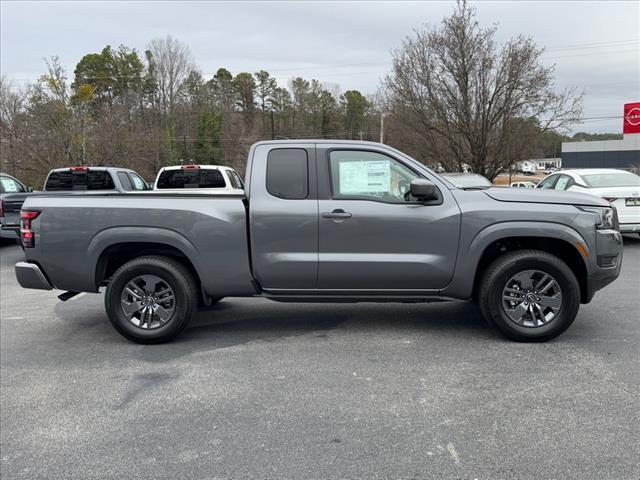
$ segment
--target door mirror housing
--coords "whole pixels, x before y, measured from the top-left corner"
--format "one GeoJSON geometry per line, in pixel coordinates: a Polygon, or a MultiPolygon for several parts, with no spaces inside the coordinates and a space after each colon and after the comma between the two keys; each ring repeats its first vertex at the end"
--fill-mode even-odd
{"type": "Polygon", "coordinates": [[[33,192],[33,188],[31,186],[27,186],[26,189],[27,192],[33,192]]]}
{"type": "Polygon", "coordinates": [[[415,198],[421,201],[427,201],[436,200],[438,197],[438,191],[436,185],[430,181],[425,179],[420,178],[416,178],[411,181],[410,188],[411,195],[415,198]]]}

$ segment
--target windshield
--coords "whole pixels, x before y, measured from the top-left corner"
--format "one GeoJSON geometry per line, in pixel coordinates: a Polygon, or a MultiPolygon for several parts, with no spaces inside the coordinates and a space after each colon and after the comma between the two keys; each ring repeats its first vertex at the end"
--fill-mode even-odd
{"type": "Polygon", "coordinates": [[[594,188],[607,187],[627,187],[640,186],[640,178],[639,176],[629,172],[614,172],[610,173],[581,175],[587,186],[594,188]]]}
{"type": "Polygon", "coordinates": [[[443,176],[457,187],[460,188],[485,187],[492,186],[492,183],[486,178],[478,174],[453,175],[447,174],[443,174],[443,176]]]}

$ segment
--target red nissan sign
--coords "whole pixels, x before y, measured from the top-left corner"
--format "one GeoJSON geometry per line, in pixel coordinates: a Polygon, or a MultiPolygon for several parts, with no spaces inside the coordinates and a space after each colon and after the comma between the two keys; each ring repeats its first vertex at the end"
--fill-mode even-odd
{"type": "Polygon", "coordinates": [[[636,102],[634,103],[629,103],[624,105],[624,109],[623,132],[625,134],[633,134],[640,133],[640,102],[636,102]]]}

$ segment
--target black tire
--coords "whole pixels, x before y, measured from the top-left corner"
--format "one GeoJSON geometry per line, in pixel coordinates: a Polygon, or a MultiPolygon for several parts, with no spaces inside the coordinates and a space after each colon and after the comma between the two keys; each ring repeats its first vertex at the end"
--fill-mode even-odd
{"type": "Polygon", "coordinates": [[[482,313],[486,321],[508,338],[515,341],[530,342],[543,342],[551,339],[566,331],[575,319],[580,305],[580,288],[577,280],[573,272],[567,264],[557,257],[546,252],[535,250],[520,250],[507,253],[495,260],[485,271],[481,278],[481,284],[479,290],[479,302],[482,313]],[[562,303],[555,317],[546,324],[538,326],[524,326],[518,324],[510,318],[503,306],[503,290],[510,279],[519,273],[529,270],[536,270],[551,275],[556,281],[561,291],[562,297],[562,303]]]}
{"type": "Polygon", "coordinates": [[[178,336],[187,325],[198,304],[198,287],[193,277],[187,269],[176,260],[161,256],[146,256],[131,260],[120,267],[112,276],[107,287],[105,295],[105,306],[109,320],[118,333],[131,341],[142,344],[156,344],[170,341],[178,336]],[[131,280],[142,275],[153,275],[158,277],[171,287],[175,296],[174,310],[169,320],[161,326],[153,329],[144,329],[131,323],[124,312],[121,303],[121,297],[123,290],[131,280]]]}

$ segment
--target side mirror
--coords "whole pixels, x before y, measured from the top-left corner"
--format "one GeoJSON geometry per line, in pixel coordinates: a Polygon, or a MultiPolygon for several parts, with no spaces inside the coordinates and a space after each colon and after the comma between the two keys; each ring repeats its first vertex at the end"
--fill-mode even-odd
{"type": "Polygon", "coordinates": [[[33,192],[33,188],[31,186],[27,186],[26,189],[27,192],[33,192]]]}
{"type": "Polygon", "coordinates": [[[436,200],[438,197],[437,192],[437,188],[434,183],[428,180],[420,178],[412,179],[410,186],[410,191],[412,196],[420,200],[425,201],[436,200]]]}

